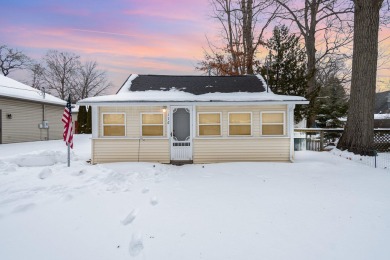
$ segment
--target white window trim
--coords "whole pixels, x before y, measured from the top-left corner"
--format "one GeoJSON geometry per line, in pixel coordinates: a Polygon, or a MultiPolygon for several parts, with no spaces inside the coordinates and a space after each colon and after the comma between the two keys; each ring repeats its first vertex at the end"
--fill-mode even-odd
{"type": "Polygon", "coordinates": [[[271,137],[279,137],[286,136],[286,112],[284,111],[261,111],[260,114],[260,136],[271,137]],[[265,125],[283,125],[283,134],[281,135],[263,135],[262,130],[262,126],[265,125]],[[262,115],[264,114],[283,114],[283,123],[263,123],[262,120],[262,115]]]}
{"type": "Polygon", "coordinates": [[[241,112],[228,112],[227,125],[228,123],[228,136],[235,137],[252,137],[253,135],[253,122],[252,118],[253,118],[252,112],[248,111],[243,111],[241,112]],[[250,125],[251,129],[251,131],[250,135],[230,135],[230,126],[233,125],[250,125]],[[250,124],[244,123],[246,124],[230,124],[230,114],[246,114],[244,113],[249,113],[250,115],[250,124]]]}
{"type": "Polygon", "coordinates": [[[222,112],[198,112],[197,115],[197,137],[218,137],[222,136],[222,112]],[[220,123],[218,124],[200,124],[199,117],[200,114],[219,114],[219,119],[220,123]],[[200,135],[200,129],[199,131],[200,126],[215,126],[218,125],[220,126],[220,134],[218,135],[200,135]]]}
{"type": "Polygon", "coordinates": [[[152,139],[165,137],[165,113],[163,112],[143,112],[141,113],[140,114],[140,136],[143,138],[152,138],[152,139]],[[141,116],[145,114],[159,114],[163,116],[162,120],[162,124],[145,124],[145,126],[163,126],[163,130],[162,135],[154,136],[143,136],[142,131],[143,125],[144,127],[143,120],[143,116],[141,116]]]}
{"type": "Polygon", "coordinates": [[[127,136],[127,130],[126,117],[126,113],[122,113],[111,112],[107,113],[102,113],[101,120],[101,127],[102,125],[101,132],[101,136],[107,138],[122,138],[127,136]],[[105,136],[104,133],[104,126],[124,126],[125,128],[125,135],[123,136],[105,136]],[[104,115],[108,115],[111,114],[117,115],[119,114],[124,115],[124,124],[104,124],[104,115]]]}

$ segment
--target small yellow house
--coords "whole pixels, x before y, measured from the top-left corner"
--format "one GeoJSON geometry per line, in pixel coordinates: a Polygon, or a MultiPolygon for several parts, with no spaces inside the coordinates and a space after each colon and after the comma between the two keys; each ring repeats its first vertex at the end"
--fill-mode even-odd
{"type": "Polygon", "coordinates": [[[294,155],[293,129],[294,121],[294,108],[296,104],[309,104],[305,97],[278,95],[271,93],[261,76],[182,76],[140,75],[132,74],[115,95],[88,98],[78,102],[78,104],[92,106],[92,163],[118,162],[205,163],[243,161],[293,161],[294,155]]]}

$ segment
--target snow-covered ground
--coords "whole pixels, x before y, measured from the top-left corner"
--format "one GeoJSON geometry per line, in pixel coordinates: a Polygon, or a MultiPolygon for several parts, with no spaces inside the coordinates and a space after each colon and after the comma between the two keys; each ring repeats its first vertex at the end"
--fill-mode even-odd
{"type": "Polygon", "coordinates": [[[88,165],[90,148],[88,136],[77,135],[75,139],[75,147],[70,168],[66,167],[66,147],[62,141],[55,141],[0,145],[0,260],[25,259],[39,260],[44,259],[68,260],[87,259],[101,260],[112,259],[167,259],[171,260],[194,259],[300,259],[370,259],[381,260],[390,259],[390,175],[388,171],[373,168],[324,152],[297,152],[296,163],[234,163],[176,166],[147,163],[122,163],[95,165],[88,165]]]}

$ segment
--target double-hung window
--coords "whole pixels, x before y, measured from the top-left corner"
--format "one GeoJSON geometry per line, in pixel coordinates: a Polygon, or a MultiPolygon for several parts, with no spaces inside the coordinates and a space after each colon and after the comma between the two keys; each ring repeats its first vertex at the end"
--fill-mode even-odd
{"type": "Polygon", "coordinates": [[[252,134],[252,113],[250,112],[230,112],[229,115],[229,136],[251,136],[252,134]]]}
{"type": "Polygon", "coordinates": [[[104,113],[102,114],[103,120],[102,118],[103,126],[103,136],[113,136],[111,137],[118,136],[125,136],[126,134],[126,118],[125,113],[104,113]]]}
{"type": "Polygon", "coordinates": [[[163,113],[143,113],[141,114],[142,136],[163,136],[164,134],[164,118],[163,113]]]}
{"type": "Polygon", "coordinates": [[[221,113],[219,112],[215,113],[211,112],[210,113],[206,112],[199,112],[198,115],[198,136],[220,136],[221,134],[221,113]]]}
{"type": "Polygon", "coordinates": [[[285,112],[261,112],[261,135],[276,136],[280,136],[285,135],[285,112]]]}

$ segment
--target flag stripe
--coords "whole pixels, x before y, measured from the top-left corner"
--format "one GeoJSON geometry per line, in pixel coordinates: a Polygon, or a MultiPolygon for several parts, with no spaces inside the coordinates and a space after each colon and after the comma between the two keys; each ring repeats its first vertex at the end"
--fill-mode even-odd
{"type": "Polygon", "coordinates": [[[68,143],[73,150],[73,127],[71,109],[71,105],[70,98],[69,98],[65,108],[64,111],[62,118],[62,121],[64,124],[63,140],[65,141],[66,145],[68,145],[68,143]]]}

